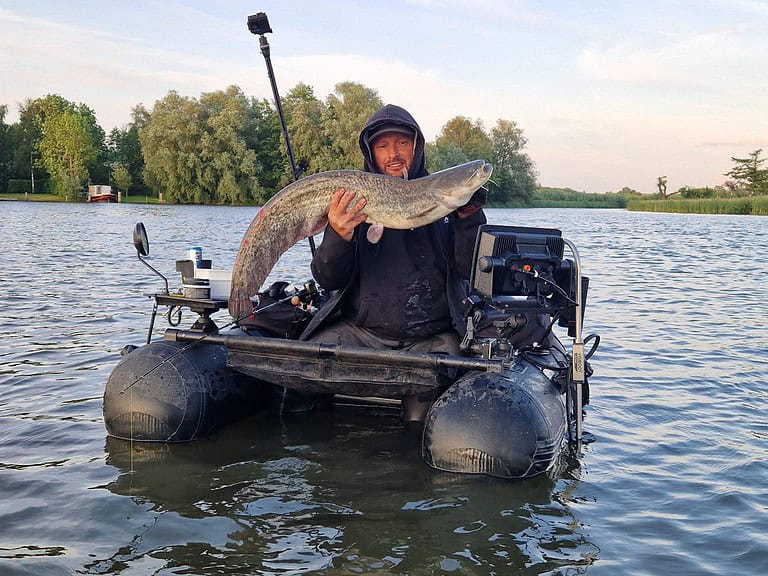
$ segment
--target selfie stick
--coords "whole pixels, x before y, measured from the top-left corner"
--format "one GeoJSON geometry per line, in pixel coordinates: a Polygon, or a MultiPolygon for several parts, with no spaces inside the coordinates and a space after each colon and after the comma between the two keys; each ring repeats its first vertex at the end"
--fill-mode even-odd
{"type": "MultiPolygon", "coordinates": [[[[265,60],[273,94],[281,125],[291,168],[293,180],[297,180],[301,172],[296,165],[289,135],[275,78],[271,62],[270,53],[270,48],[265,34],[272,32],[266,13],[260,12],[256,14],[248,16],[247,23],[250,32],[259,36],[260,49],[265,60]]],[[[313,236],[309,236],[308,240],[310,245],[312,255],[314,256],[315,252],[315,245],[313,236]]]]}

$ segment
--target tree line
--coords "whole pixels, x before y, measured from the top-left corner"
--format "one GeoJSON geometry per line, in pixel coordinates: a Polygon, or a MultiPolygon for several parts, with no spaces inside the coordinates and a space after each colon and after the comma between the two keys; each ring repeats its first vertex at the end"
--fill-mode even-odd
{"type": "MultiPolygon", "coordinates": [[[[666,200],[679,193],[678,198],[685,199],[730,198],[737,198],[768,195],[768,169],[762,168],[765,159],[760,157],[763,149],[758,149],[748,154],[747,158],[731,157],[734,167],[723,175],[729,177],[723,184],[712,187],[698,187],[684,186],[673,192],[667,192],[667,176],[658,176],[656,185],[658,192],[653,195],[645,196],[644,200],[666,200]]],[[[635,196],[639,195],[630,190],[635,196]]]]}
{"type": "MultiPolygon", "coordinates": [[[[19,121],[8,126],[5,121],[8,106],[0,105],[0,193],[46,192],[67,200],[80,200],[86,184],[110,184],[125,193],[159,196],[172,203],[262,204],[294,178],[286,154],[279,117],[268,100],[249,98],[235,85],[225,90],[200,94],[199,98],[184,97],[172,90],[149,110],[140,104],[132,109],[130,124],[106,134],[87,105],[71,102],[56,94],[25,101],[19,108],[19,121]]],[[[596,196],[567,189],[538,189],[535,165],[526,152],[527,139],[514,121],[500,119],[489,132],[480,121],[457,115],[446,123],[435,140],[426,144],[428,170],[433,172],[471,159],[483,158],[495,165],[493,180],[488,184],[490,204],[499,206],[592,205],[596,196]]],[[[282,100],[295,157],[302,176],[331,169],[357,169],[363,165],[356,139],[365,120],[383,104],[376,91],[354,82],[337,84],[334,92],[320,101],[309,86],[299,82],[282,100]]],[[[658,194],[646,195],[626,187],[599,200],[605,206],[619,206],[637,198],[665,199],[677,193],[682,199],[719,198],[768,195],[768,169],[763,168],[762,148],[744,157],[730,157],[734,165],[722,186],[695,188],[686,186],[667,194],[665,175],[657,179],[658,194]]]]}
{"type": "MultiPolygon", "coordinates": [[[[25,101],[19,108],[19,122],[6,124],[7,105],[0,105],[0,193],[47,192],[69,201],[81,200],[83,187],[88,184],[109,184],[125,193],[161,196],[168,203],[262,204],[294,178],[285,149],[279,116],[268,100],[247,97],[238,86],[231,86],[224,90],[200,94],[199,98],[185,97],[172,90],[149,110],[141,104],[132,109],[130,123],[107,134],[97,123],[93,109],[55,94],[25,101]]],[[[357,142],[360,129],[370,115],[384,104],[376,91],[356,82],[343,82],[323,100],[316,97],[311,87],[300,82],[283,97],[282,104],[296,162],[302,175],[333,169],[361,169],[363,160],[357,142]]],[[[481,157],[495,165],[493,181],[489,183],[489,200],[496,205],[529,203],[537,185],[535,165],[526,152],[527,139],[514,121],[500,119],[489,132],[480,121],[457,115],[446,123],[434,142],[426,143],[427,167],[432,172],[481,157]]]]}
{"type": "Polygon", "coordinates": [[[762,149],[757,149],[742,158],[736,157],[731,157],[734,167],[723,175],[729,177],[721,186],[698,188],[686,186],[679,189],[680,197],[684,199],[701,198],[736,198],[752,196],[768,196],[768,169],[761,167],[766,159],[761,157],[762,149]]]}

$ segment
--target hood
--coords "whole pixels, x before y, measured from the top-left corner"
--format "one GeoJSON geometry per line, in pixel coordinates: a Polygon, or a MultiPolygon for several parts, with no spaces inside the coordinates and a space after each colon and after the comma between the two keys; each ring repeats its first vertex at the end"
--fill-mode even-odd
{"type": "Polygon", "coordinates": [[[375,112],[368,120],[361,131],[359,138],[359,145],[364,158],[364,171],[377,173],[370,146],[368,144],[369,135],[374,133],[379,128],[387,124],[396,124],[407,128],[416,135],[413,161],[409,173],[409,178],[418,178],[428,175],[425,164],[424,148],[425,144],[425,139],[419,126],[410,113],[403,108],[392,104],[387,104],[375,112]]]}

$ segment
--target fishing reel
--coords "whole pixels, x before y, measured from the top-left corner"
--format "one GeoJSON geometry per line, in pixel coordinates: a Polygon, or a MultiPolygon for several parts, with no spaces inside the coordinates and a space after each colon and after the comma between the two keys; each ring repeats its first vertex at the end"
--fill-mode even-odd
{"type": "Polygon", "coordinates": [[[322,295],[321,291],[314,280],[310,279],[301,286],[292,285],[288,282],[282,281],[275,282],[266,290],[257,294],[250,299],[254,306],[254,311],[263,310],[271,306],[279,304],[289,304],[309,312],[314,312],[319,305],[322,295]]]}
{"type": "Polygon", "coordinates": [[[239,327],[250,332],[256,330],[259,334],[291,339],[297,339],[316,312],[324,296],[314,280],[308,280],[301,286],[295,286],[283,281],[275,282],[264,291],[250,298],[254,308],[251,313],[237,321],[239,327]]]}

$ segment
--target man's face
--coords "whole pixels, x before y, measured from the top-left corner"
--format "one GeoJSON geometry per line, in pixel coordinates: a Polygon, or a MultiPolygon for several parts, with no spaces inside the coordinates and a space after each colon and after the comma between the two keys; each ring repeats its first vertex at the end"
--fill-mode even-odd
{"type": "Polygon", "coordinates": [[[389,132],[379,136],[373,141],[372,146],[373,158],[377,169],[380,173],[396,177],[405,177],[404,170],[409,170],[413,160],[414,152],[414,141],[413,137],[403,134],[395,132],[389,132]]]}

